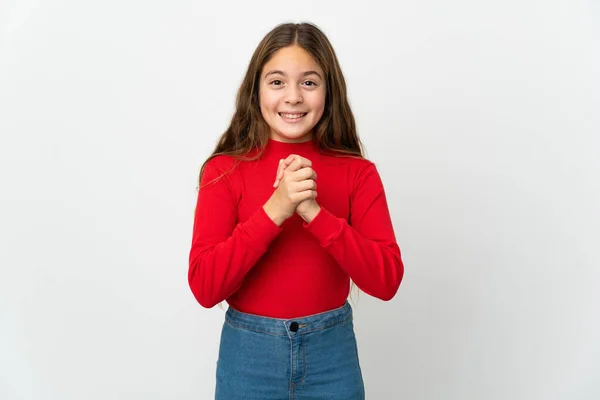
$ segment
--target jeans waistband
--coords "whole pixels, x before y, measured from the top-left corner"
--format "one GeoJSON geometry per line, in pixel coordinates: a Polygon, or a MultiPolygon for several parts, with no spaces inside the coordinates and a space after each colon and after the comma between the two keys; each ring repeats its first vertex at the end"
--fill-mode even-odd
{"type": "Polygon", "coordinates": [[[225,315],[225,321],[236,328],[278,336],[291,336],[304,334],[328,328],[338,324],[347,323],[353,319],[353,313],[350,305],[347,300],[344,305],[338,308],[328,311],[316,314],[289,319],[284,319],[267,317],[246,313],[236,310],[230,306],[225,315]]]}

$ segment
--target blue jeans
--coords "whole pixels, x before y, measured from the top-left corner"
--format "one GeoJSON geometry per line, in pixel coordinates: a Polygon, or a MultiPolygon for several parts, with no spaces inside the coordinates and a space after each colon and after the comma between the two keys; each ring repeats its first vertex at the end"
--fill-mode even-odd
{"type": "Polygon", "coordinates": [[[216,400],[234,400],[238,399],[283,400],[333,399],[356,400],[365,399],[364,387],[357,349],[351,306],[346,302],[342,307],[322,313],[288,320],[264,317],[240,312],[230,307],[226,313],[222,331],[216,375],[216,400]]]}

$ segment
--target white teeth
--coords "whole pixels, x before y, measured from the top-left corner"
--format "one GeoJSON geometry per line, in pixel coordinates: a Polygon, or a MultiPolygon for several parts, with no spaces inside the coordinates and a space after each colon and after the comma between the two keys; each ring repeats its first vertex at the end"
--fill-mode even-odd
{"type": "Polygon", "coordinates": [[[305,115],[305,113],[297,114],[288,114],[280,113],[281,116],[290,119],[296,119],[301,117],[305,115]]]}

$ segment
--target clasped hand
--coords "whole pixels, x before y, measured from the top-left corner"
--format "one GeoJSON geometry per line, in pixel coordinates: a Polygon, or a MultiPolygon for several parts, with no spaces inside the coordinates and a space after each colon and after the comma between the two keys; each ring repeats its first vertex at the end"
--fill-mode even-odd
{"type": "Polygon", "coordinates": [[[273,187],[282,192],[293,202],[300,199],[295,208],[295,212],[307,221],[316,215],[321,208],[316,201],[317,193],[316,189],[317,185],[315,181],[317,178],[317,174],[312,168],[312,162],[304,157],[295,154],[291,154],[285,159],[281,159],[279,162],[275,180],[273,187]]]}

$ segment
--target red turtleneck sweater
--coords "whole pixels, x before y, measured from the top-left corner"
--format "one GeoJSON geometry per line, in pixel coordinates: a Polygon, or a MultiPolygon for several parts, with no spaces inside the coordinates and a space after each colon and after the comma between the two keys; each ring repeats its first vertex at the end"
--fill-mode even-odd
{"type": "Polygon", "coordinates": [[[206,163],[198,194],[189,261],[189,285],[196,299],[203,307],[210,308],[225,299],[233,308],[243,312],[275,318],[293,318],[323,312],[342,306],[348,297],[350,278],[364,292],[383,300],[390,300],[396,293],[405,272],[392,224],[383,185],[375,165],[368,160],[328,155],[319,151],[314,142],[286,143],[270,139],[261,158],[250,162],[241,161],[234,169],[215,182],[210,182],[235,167],[232,156],[217,156],[206,163]],[[322,209],[308,225],[297,213],[279,227],[266,215],[263,206],[274,192],[273,184],[279,161],[292,154],[298,154],[310,160],[317,175],[317,201],[322,209]]]}

